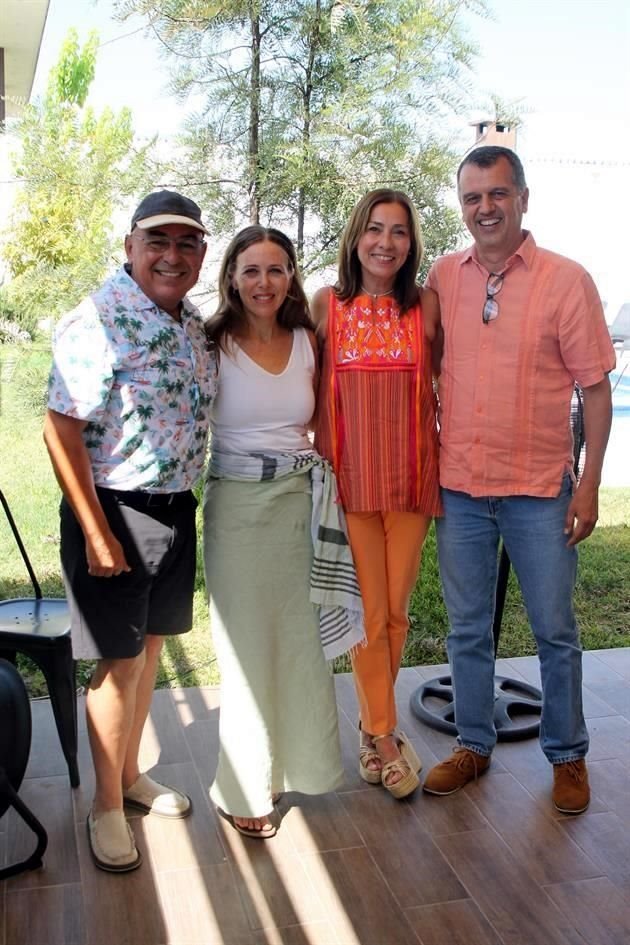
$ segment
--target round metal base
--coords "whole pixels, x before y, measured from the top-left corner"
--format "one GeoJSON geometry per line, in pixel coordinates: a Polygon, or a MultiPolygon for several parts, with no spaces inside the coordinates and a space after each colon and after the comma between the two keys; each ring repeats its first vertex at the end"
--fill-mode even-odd
{"type": "MultiPolygon", "coordinates": [[[[542,707],[542,696],[540,690],[524,682],[502,676],[495,676],[495,702],[494,721],[498,741],[515,741],[537,736],[539,732],[542,707]]],[[[430,680],[420,685],[410,697],[410,709],[419,720],[440,731],[457,736],[457,730],[454,719],[454,702],[451,675],[444,675],[430,680]]]]}

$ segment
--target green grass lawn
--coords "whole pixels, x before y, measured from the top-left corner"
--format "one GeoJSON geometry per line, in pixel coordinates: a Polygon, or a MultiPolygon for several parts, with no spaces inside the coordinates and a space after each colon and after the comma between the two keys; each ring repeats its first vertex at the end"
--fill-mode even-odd
{"type": "MultiPolygon", "coordinates": [[[[50,354],[44,347],[24,348],[0,347],[0,486],[8,501],[43,590],[46,596],[64,596],[59,565],[58,490],[41,437],[43,392],[50,354]]],[[[630,645],[630,489],[602,489],[600,495],[600,524],[591,538],[581,546],[576,608],[585,649],[630,645]]],[[[446,662],[445,641],[448,626],[440,592],[433,528],[425,545],[421,578],[414,592],[411,607],[411,629],[405,655],[405,665],[424,665],[446,662]]],[[[195,593],[193,631],[181,637],[166,639],[158,685],[162,686],[192,686],[217,684],[218,674],[211,640],[200,560],[195,593]]],[[[516,582],[511,575],[503,619],[499,655],[504,657],[534,654],[535,649],[516,582]]],[[[0,514],[0,599],[32,595],[29,579],[4,517],[0,514]]],[[[33,696],[47,691],[39,673],[25,662],[21,665],[33,696]]],[[[90,676],[91,664],[79,664],[79,679],[84,681],[90,676]]],[[[347,661],[339,660],[337,669],[348,669],[347,661]]]]}

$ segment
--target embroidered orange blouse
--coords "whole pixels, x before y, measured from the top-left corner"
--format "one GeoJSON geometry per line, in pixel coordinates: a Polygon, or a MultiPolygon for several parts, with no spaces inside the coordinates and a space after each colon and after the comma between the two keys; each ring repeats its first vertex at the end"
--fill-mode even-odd
{"type": "Polygon", "coordinates": [[[397,302],[390,296],[359,295],[348,302],[339,301],[331,290],[329,298],[328,327],[320,385],[315,445],[318,451],[333,463],[344,508],[351,512],[390,511],[418,511],[430,516],[440,514],[437,455],[436,404],[432,384],[430,347],[425,338],[420,307],[416,307],[400,317],[397,302]]]}

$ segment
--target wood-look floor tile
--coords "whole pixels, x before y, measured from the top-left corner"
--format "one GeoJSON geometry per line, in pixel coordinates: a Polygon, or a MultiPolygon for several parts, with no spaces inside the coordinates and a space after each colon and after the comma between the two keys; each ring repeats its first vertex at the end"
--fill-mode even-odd
{"type": "Polygon", "coordinates": [[[590,785],[592,792],[607,809],[615,812],[626,824],[630,824],[630,762],[623,763],[618,759],[591,762],[589,758],[588,768],[590,785]]]}
{"type": "Polygon", "coordinates": [[[50,886],[36,889],[17,889],[9,891],[7,897],[7,916],[6,945],[87,945],[81,884],[71,884],[50,886]]]}
{"type": "Polygon", "coordinates": [[[572,924],[548,898],[542,888],[530,878],[525,864],[515,857],[493,830],[489,829],[439,837],[435,841],[482,912],[496,931],[505,945],[588,945],[572,924]]]}
{"type": "Polygon", "coordinates": [[[36,778],[60,776],[65,775],[68,779],[68,771],[66,762],[62,752],[52,710],[49,699],[31,700],[32,732],[31,749],[28,763],[24,778],[36,778]]]}
{"type": "Polygon", "coordinates": [[[567,835],[553,819],[551,811],[541,808],[522,786],[509,773],[486,778],[469,788],[469,796],[508,845],[518,860],[527,865],[528,874],[540,884],[584,879],[601,875],[601,871],[567,835]]]}
{"type": "Polygon", "coordinates": [[[157,878],[152,869],[150,858],[145,841],[142,818],[136,818],[132,824],[137,846],[143,857],[143,864],[133,872],[116,875],[102,871],[95,866],[90,855],[85,825],[76,824],[77,838],[81,868],[84,910],[87,933],[86,937],[89,945],[164,945],[167,940],[166,928],[163,918],[157,878]]]}
{"type": "Polygon", "coordinates": [[[608,649],[594,651],[598,660],[602,662],[616,673],[625,676],[625,678],[630,679],[630,648],[612,648],[608,649]]]}
{"type": "Polygon", "coordinates": [[[584,685],[583,690],[583,710],[584,716],[587,721],[591,719],[607,717],[616,715],[616,711],[610,703],[598,695],[588,687],[584,685]]]}
{"type": "Polygon", "coordinates": [[[319,855],[304,856],[303,861],[309,876],[323,903],[326,917],[333,927],[340,945],[418,945],[417,937],[398,906],[367,850],[362,847],[340,851],[333,851],[319,855]]]}
{"type": "Polygon", "coordinates": [[[244,837],[219,818],[219,826],[249,923],[252,930],[273,926],[281,927],[326,920],[322,906],[307,877],[300,856],[295,853],[289,833],[282,828],[274,838],[264,841],[244,837]]]}
{"type": "Polygon", "coordinates": [[[286,794],[279,800],[278,809],[282,817],[282,830],[289,832],[295,848],[300,853],[322,852],[361,845],[361,839],[339,796],[333,793],[323,795],[311,796],[296,794],[286,794]]]}
{"type": "Polygon", "coordinates": [[[415,673],[420,677],[421,681],[425,681],[438,676],[448,675],[450,672],[450,665],[447,663],[433,665],[413,667],[415,673]]]}
{"type": "Polygon", "coordinates": [[[358,722],[359,714],[358,702],[354,685],[352,673],[343,673],[334,676],[334,683],[338,708],[341,712],[342,711],[356,730],[358,722]]]}
{"type": "Polygon", "coordinates": [[[538,798],[542,791],[550,794],[553,777],[552,767],[543,754],[537,739],[528,739],[523,741],[501,743],[494,749],[492,763],[493,768],[496,760],[500,760],[505,770],[512,774],[517,781],[522,784],[533,797],[538,798]]]}
{"type": "Polygon", "coordinates": [[[182,736],[183,730],[175,708],[171,691],[164,689],[154,691],[150,712],[144,730],[140,750],[140,760],[141,768],[145,769],[157,764],[170,764],[190,761],[191,757],[186,740],[182,736]]]}
{"type": "MultiPolygon", "coordinates": [[[[478,829],[487,826],[487,822],[469,796],[470,785],[453,794],[446,796],[437,796],[426,794],[419,788],[407,801],[422,828],[429,834],[434,836],[478,829]]],[[[483,778],[480,784],[494,775],[491,769],[483,778]]]]}
{"type": "Polygon", "coordinates": [[[343,797],[345,807],[389,887],[402,908],[462,898],[466,893],[454,872],[445,860],[426,831],[421,828],[408,803],[397,801],[382,790],[347,794],[343,797]]]}
{"type": "Polygon", "coordinates": [[[209,717],[192,721],[184,727],[183,734],[201,781],[204,791],[208,791],[215,777],[218,762],[219,744],[219,731],[218,718],[209,717]]]}
{"type": "Polygon", "coordinates": [[[559,824],[567,833],[585,852],[600,870],[604,874],[618,887],[630,895],[630,858],[628,854],[630,847],[630,825],[623,822],[614,812],[592,813],[588,812],[578,817],[564,818],[559,824]]]}
{"type": "Polygon", "coordinates": [[[629,680],[623,677],[619,677],[615,681],[592,683],[586,688],[611,707],[613,711],[624,717],[626,720],[630,720],[630,689],[629,680]]]}
{"type": "Polygon", "coordinates": [[[134,827],[138,816],[142,817],[145,840],[149,848],[153,867],[156,872],[200,867],[225,862],[225,854],[217,830],[216,816],[206,793],[202,789],[196,769],[192,763],[172,765],[161,765],[149,770],[150,775],[158,781],[172,786],[186,793],[192,800],[192,814],[185,819],[177,820],[142,814],[132,808],[126,809],[134,827]]]}
{"type": "Polygon", "coordinates": [[[218,720],[218,716],[220,704],[220,689],[216,687],[202,687],[198,688],[185,688],[171,690],[172,699],[180,722],[185,728],[192,722],[204,719],[213,719],[218,720]]]}
{"type": "Polygon", "coordinates": [[[582,663],[583,667],[583,683],[588,686],[610,683],[616,683],[623,679],[623,672],[618,671],[614,662],[608,657],[604,660],[600,658],[600,651],[585,651],[583,655],[582,663]]]}
{"type": "Polygon", "coordinates": [[[253,933],[253,945],[334,945],[338,941],[331,923],[325,922],[318,922],[304,925],[281,928],[269,928],[253,933]]]}
{"type": "Polygon", "coordinates": [[[254,945],[239,897],[230,866],[225,864],[163,873],[158,876],[162,912],[166,933],[162,940],[171,945],[254,945]]]}
{"type": "Polygon", "coordinates": [[[536,656],[527,656],[523,657],[513,657],[496,661],[497,671],[499,674],[522,679],[537,688],[541,688],[540,662],[536,656]]]}
{"type": "MultiPolygon", "coordinates": [[[[48,846],[43,858],[44,865],[42,869],[24,872],[8,880],[8,889],[49,886],[70,883],[77,883],[79,879],[79,866],[75,838],[71,789],[66,775],[56,777],[24,780],[19,793],[21,799],[42,824],[48,833],[48,846]]],[[[11,863],[24,859],[34,851],[36,844],[35,835],[14,809],[8,812],[7,855],[11,863]]]]}
{"type": "Polygon", "coordinates": [[[77,823],[84,823],[91,808],[95,790],[95,775],[87,731],[85,729],[79,731],[78,744],[78,759],[80,778],[80,786],[72,791],[74,810],[74,818],[77,823]]]}
{"type": "MultiPolygon", "coordinates": [[[[630,720],[617,715],[609,718],[590,719],[588,725],[590,740],[590,744],[587,762],[618,758],[625,763],[630,761],[630,720]]],[[[623,684],[629,688],[627,682],[623,684]]]]}
{"type": "Polygon", "coordinates": [[[546,892],[564,913],[574,922],[589,945],[626,945],[630,940],[630,898],[623,895],[606,877],[578,882],[569,882],[546,887],[546,892]]]}
{"type": "Polygon", "coordinates": [[[445,903],[440,903],[406,910],[406,916],[414,929],[422,945],[503,945],[503,942],[472,900],[466,899],[445,903]]]}
{"type": "Polygon", "coordinates": [[[509,658],[500,658],[495,660],[495,674],[519,680],[531,682],[531,684],[540,687],[540,670],[539,661],[536,657],[530,656],[531,657],[509,658]]]}
{"type": "Polygon", "coordinates": [[[339,711],[339,733],[342,762],[344,773],[344,784],[337,790],[340,792],[370,789],[371,786],[362,780],[359,774],[359,735],[356,721],[351,721],[345,713],[339,711]]]}
{"type": "MultiPolygon", "coordinates": [[[[92,799],[93,774],[81,699],[79,726],[80,789],[71,791],[49,701],[33,702],[34,738],[29,772],[43,777],[26,779],[22,790],[37,791],[37,780],[54,782],[58,800],[49,806],[51,842],[44,871],[0,883],[0,945],[72,945],[181,945],[408,945],[617,945],[628,945],[630,896],[630,719],[624,716],[630,673],[629,649],[585,653],[585,708],[593,741],[588,760],[593,798],[587,814],[573,819],[557,813],[551,805],[552,770],[535,739],[496,745],[490,773],[451,797],[433,798],[418,791],[404,802],[396,802],[378,786],[368,785],[359,778],[356,694],[351,674],[335,677],[347,783],[341,794],[315,798],[287,795],[278,806],[283,819],[278,836],[269,842],[244,839],[217,815],[207,797],[218,754],[218,688],[157,692],[143,750],[144,764],[163,763],[155,775],[192,793],[195,811],[189,821],[164,822],[129,810],[130,820],[145,861],[139,871],[119,877],[96,870],[88,853],[85,820],[92,799]],[[63,844],[78,845],[79,872],[73,872],[63,844]],[[25,941],[24,922],[30,922],[37,941],[25,941]],[[63,882],[64,870],[76,880],[63,882]]],[[[404,668],[396,686],[400,727],[410,736],[427,769],[450,754],[456,740],[417,720],[409,708],[409,698],[421,681],[449,671],[447,666],[404,668]]],[[[536,656],[497,662],[498,673],[536,683],[539,669],[536,656]]],[[[11,814],[0,817],[0,866],[8,859],[11,814]]]]}

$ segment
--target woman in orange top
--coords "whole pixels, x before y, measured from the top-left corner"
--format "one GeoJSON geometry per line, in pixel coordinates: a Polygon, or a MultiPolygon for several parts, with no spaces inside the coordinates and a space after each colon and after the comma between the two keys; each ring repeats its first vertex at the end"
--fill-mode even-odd
{"type": "Polygon", "coordinates": [[[353,654],[353,671],[360,709],[359,775],[370,783],[380,783],[397,798],[405,797],[418,786],[421,762],[404,734],[396,730],[395,685],[409,624],[407,607],[419,570],[422,546],[433,515],[440,514],[436,426],[431,351],[439,346],[441,334],[437,296],[430,290],[421,290],[415,282],[423,251],[418,216],[409,198],[401,192],[385,189],[369,192],[353,210],[340,243],[338,283],[318,290],[312,305],[323,347],[323,372],[320,384],[315,449],[332,462],[337,477],[364,606],[367,643],[353,654]]]}

